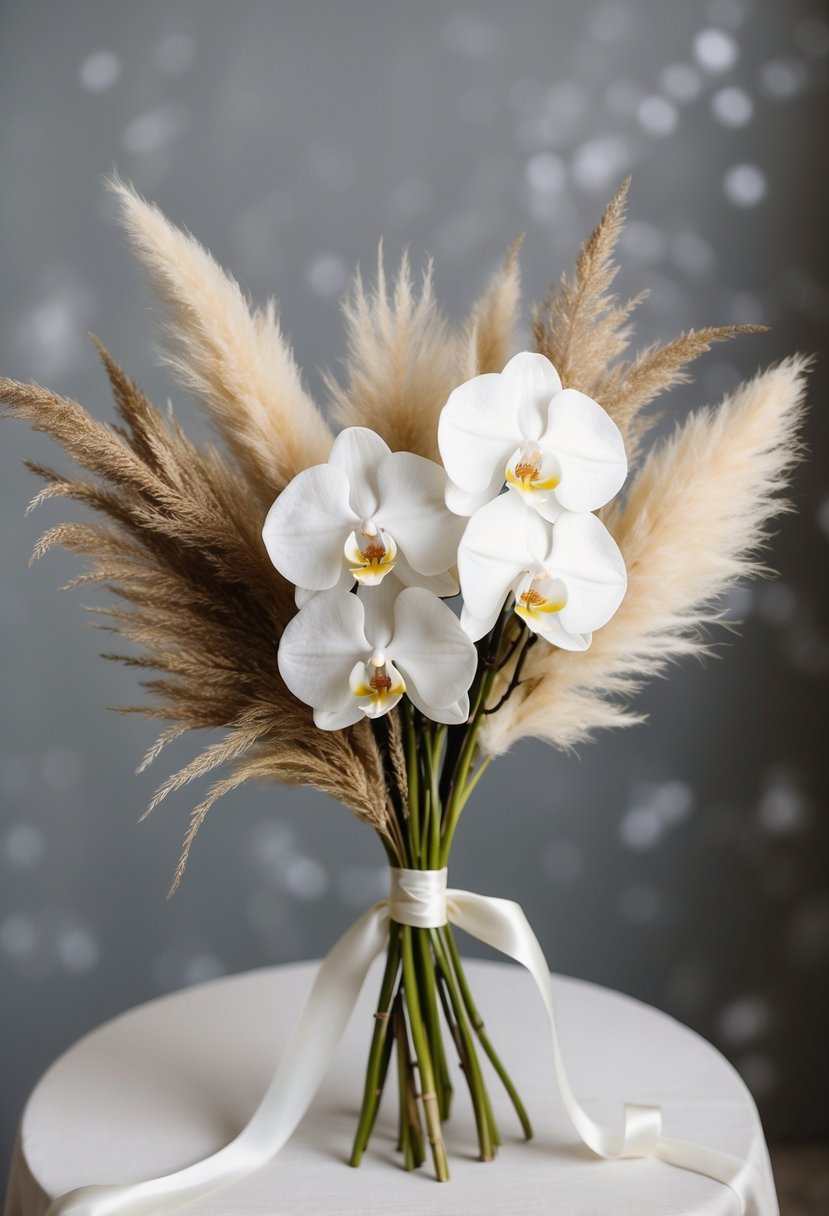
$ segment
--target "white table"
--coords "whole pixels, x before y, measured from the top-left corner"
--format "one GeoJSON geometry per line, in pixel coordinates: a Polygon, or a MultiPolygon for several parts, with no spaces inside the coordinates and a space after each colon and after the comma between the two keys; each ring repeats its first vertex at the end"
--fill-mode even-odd
{"type": "MultiPolygon", "coordinates": [[[[733,1216],[738,1204],[728,1187],[654,1160],[600,1161],[579,1143],[555,1092],[543,1011],[529,976],[512,964],[471,962],[467,972],[486,1024],[526,1102],[537,1136],[526,1144],[495,1076],[490,1089],[505,1143],[492,1164],[476,1161],[474,1128],[461,1074],[457,1073],[454,1109],[446,1133],[453,1179],[437,1185],[427,1167],[406,1174],[395,1151],[395,1094],[387,1092],[375,1134],[360,1170],[347,1166],[380,975],[375,964],[331,1070],[299,1130],[272,1163],[247,1179],[182,1210],[188,1216],[310,1216],[391,1216],[488,1216],[599,1216],[733,1216]]],[[[175,1170],[220,1148],[245,1124],[267,1083],[315,973],[312,962],[265,969],[205,984],[144,1004],[101,1026],[65,1053],[40,1080],[24,1111],[7,1197],[6,1216],[41,1216],[52,1196],[90,1182],[133,1182],[175,1170]]],[[[767,1151],[755,1106],[738,1074],[708,1043],[666,1015],[632,999],[588,983],[558,977],[555,983],[563,1050],[575,1091],[591,1114],[609,1123],[620,1121],[622,1101],[661,1104],[666,1135],[690,1138],[755,1161],[771,1180],[767,1151]]],[[[753,1216],[777,1216],[772,1200],[753,1216]]]]}

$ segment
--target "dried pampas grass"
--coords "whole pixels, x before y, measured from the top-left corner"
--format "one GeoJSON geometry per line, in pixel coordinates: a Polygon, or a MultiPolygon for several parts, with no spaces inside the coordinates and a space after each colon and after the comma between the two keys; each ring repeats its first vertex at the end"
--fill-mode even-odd
{"type": "Polygon", "coordinates": [[[144,201],[133,189],[116,178],[110,183],[120,203],[122,221],[135,253],[149,273],[154,286],[167,311],[167,360],[180,382],[198,397],[236,458],[260,504],[267,506],[300,469],[326,460],[334,436],[304,388],[293,354],[281,331],[273,299],[261,310],[251,310],[237,282],[223,271],[208,251],[191,236],[172,225],[157,207],[144,201]]]}
{"type": "Polygon", "coordinates": [[[230,770],[194,812],[174,884],[179,882],[194,835],[209,807],[222,794],[249,779],[313,785],[340,800],[383,835],[386,830],[386,784],[380,757],[369,723],[338,733],[321,732],[314,727],[310,709],[290,695],[278,675],[276,653],[282,630],[294,612],[293,591],[271,565],[261,541],[261,521],[245,476],[247,463],[235,468],[212,448],[198,449],[183,433],[172,416],[162,417],[101,347],[121,422],[113,429],[94,420],[79,404],[41,388],[0,378],[0,396],[8,412],[55,438],[87,476],[64,476],[45,466],[29,465],[47,483],[32,505],[60,496],[82,502],[102,516],[102,522],[62,524],[48,530],[37,543],[33,556],[38,559],[56,544],[90,560],[91,568],[71,585],[93,582],[109,586],[116,602],[93,609],[102,627],[135,644],[138,652],[105,656],[157,674],[142,683],[155,703],[124,709],[168,724],[145,759],[145,767],[171,740],[192,729],[226,729],[225,739],[209,747],[160,786],[151,807],[174,790],[223,766],[230,770]]]}
{"type": "Polygon", "coordinates": [[[642,412],[657,396],[690,379],[686,367],[709,350],[714,343],[725,341],[743,333],[763,332],[762,326],[727,326],[688,331],[666,343],[650,345],[629,360],[622,359],[632,337],[631,315],[647,295],[647,291],[621,304],[611,290],[619,270],[613,258],[623,227],[630,181],[629,177],[608,205],[598,225],[581,249],[572,281],[564,274],[557,289],[553,289],[533,315],[533,332],[536,348],[554,363],[565,386],[575,387],[598,400],[615,421],[624,436],[630,462],[634,463],[638,445],[659,416],[643,417],[642,412]]]}
{"type": "Polygon", "coordinates": [[[649,454],[633,481],[623,505],[613,508],[606,521],[625,557],[629,579],[627,595],[613,619],[594,635],[592,646],[581,655],[535,646],[524,669],[525,680],[484,728],[482,746],[489,754],[500,754],[519,738],[533,735],[565,748],[588,739],[596,729],[639,720],[625,710],[625,700],[648,678],[660,673],[670,659],[705,649],[701,626],[717,620],[716,598],[737,579],[759,572],[758,555],[770,519],[787,508],[781,495],[799,451],[797,435],[804,403],[807,360],[794,358],[768,370],[737,390],[716,409],[700,409],[649,454]]]}
{"type": "Polygon", "coordinates": [[[439,461],[437,445],[437,420],[441,409],[453,387],[458,383],[455,344],[435,299],[431,264],[426,268],[419,289],[414,285],[408,254],[404,254],[393,285],[387,281],[381,245],[375,286],[367,288],[359,272],[343,305],[348,344],[345,384],[340,384],[331,374],[327,378],[335,421],[344,427],[361,426],[375,430],[393,450],[409,451],[439,461]]]}
{"type": "MultiPolygon", "coordinates": [[[[171,414],[161,415],[101,347],[120,420],[114,428],[95,421],[80,405],[35,386],[0,380],[6,411],[54,437],[82,472],[66,476],[40,464],[29,467],[47,483],[32,505],[63,496],[90,506],[97,520],[54,526],[36,543],[34,558],[58,543],[92,563],[74,583],[104,583],[115,601],[95,609],[99,624],[133,644],[133,652],[107,655],[147,672],[150,704],[124,709],[154,718],[164,727],[141,767],[150,764],[168,743],[191,730],[221,728],[226,734],[160,785],[151,807],[195,779],[223,770],[193,813],[173,885],[179,883],[194,836],[215,799],[250,779],[314,785],[344,803],[388,841],[406,807],[407,757],[396,712],[375,730],[368,721],[339,733],[316,730],[309,709],[290,696],[278,673],[276,653],[283,628],[294,612],[293,591],[275,571],[261,543],[261,522],[274,497],[299,470],[327,459],[332,433],[306,392],[272,302],[257,312],[205,249],[124,184],[114,181],[124,225],[167,310],[168,359],[181,382],[200,398],[228,452],[194,445],[171,414]]],[[[485,752],[496,755],[527,734],[567,748],[605,727],[637,720],[625,705],[644,679],[661,671],[668,659],[702,649],[701,624],[717,619],[716,598],[734,579],[756,571],[758,551],[796,455],[807,362],[794,358],[756,378],[713,410],[700,410],[644,458],[624,500],[603,513],[627,560],[630,587],[622,608],[582,655],[534,645],[514,691],[486,720],[480,738],[485,752]]],[[[515,351],[520,297],[519,240],[462,326],[451,329],[436,304],[430,267],[417,287],[406,255],[390,284],[380,256],[376,283],[368,288],[358,276],[345,303],[348,350],[343,383],[327,378],[337,423],[372,427],[393,448],[437,458],[437,422],[442,405],[459,382],[479,373],[500,371],[515,351]]],[[[700,329],[628,356],[635,299],[620,303],[612,294],[627,191],[625,182],[582,249],[572,279],[565,276],[533,315],[534,346],[556,364],[563,381],[596,397],[615,418],[634,454],[656,418],[647,408],[659,394],[687,378],[687,365],[717,343],[742,331],[735,327],[700,329]]],[[[507,670],[490,693],[490,711],[498,705],[513,673],[507,670]]]]}

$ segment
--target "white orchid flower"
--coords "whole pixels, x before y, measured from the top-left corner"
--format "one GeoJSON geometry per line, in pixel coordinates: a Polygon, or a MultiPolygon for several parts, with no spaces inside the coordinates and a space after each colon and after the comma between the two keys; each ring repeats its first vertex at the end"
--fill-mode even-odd
{"type": "Polygon", "coordinates": [[[596,515],[563,511],[552,526],[535,511],[528,510],[517,496],[505,493],[476,512],[469,521],[459,549],[458,564],[464,603],[461,623],[473,642],[484,636],[493,626],[511,592],[515,611],[530,629],[561,649],[585,651],[592,639],[592,632],[608,622],[620,605],[626,591],[626,573],[623,558],[614,540],[596,515]]]}
{"type": "Polygon", "coordinates": [[[404,588],[398,595],[389,581],[379,588],[361,589],[355,594],[334,590],[322,592],[309,601],[285,627],[278,653],[279,670],[290,692],[314,708],[314,722],[322,729],[333,730],[352,725],[364,716],[376,718],[390,711],[405,694],[426,717],[449,725],[467,721],[469,710],[468,692],[477,668],[477,652],[451,610],[437,596],[421,588],[404,588]]]}
{"type": "Polygon", "coordinates": [[[356,583],[367,586],[377,586],[393,571],[402,584],[421,586],[441,596],[457,594],[457,583],[450,569],[456,561],[457,544],[464,524],[448,511],[445,504],[446,474],[439,464],[409,452],[392,452],[380,437],[367,428],[348,428],[340,433],[332,447],[328,463],[303,470],[284,489],[270,509],[263,528],[263,539],[273,565],[298,588],[297,601],[300,606],[318,591],[336,588],[347,591],[356,583]]]}
{"type": "Polygon", "coordinates": [[[524,351],[510,359],[502,373],[482,374],[454,389],[440,415],[438,435],[441,455],[451,483],[447,493],[447,505],[460,515],[469,515],[498,494],[506,481],[509,489],[553,523],[562,509],[577,512],[594,511],[610,500],[620,489],[628,472],[623,440],[617,426],[597,402],[573,388],[564,389],[555,368],[544,355],[524,351]]]}

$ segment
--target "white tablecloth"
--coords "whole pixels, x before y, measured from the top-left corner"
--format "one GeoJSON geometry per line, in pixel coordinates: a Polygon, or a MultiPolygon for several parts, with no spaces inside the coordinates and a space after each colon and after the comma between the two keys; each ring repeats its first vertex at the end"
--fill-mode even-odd
{"type": "MultiPolygon", "coordinates": [[[[521,1091],[535,1126],[536,1139],[526,1144],[498,1080],[491,1074],[491,1092],[504,1143],[494,1163],[477,1162],[473,1122],[461,1074],[455,1069],[456,1097],[446,1135],[453,1179],[439,1186],[427,1168],[405,1174],[395,1151],[395,1097],[392,1079],[365,1162],[357,1171],[347,1166],[380,975],[374,966],[333,1066],[298,1132],[272,1163],[247,1179],[182,1210],[188,1216],[322,1216],[419,1216],[436,1212],[443,1216],[599,1216],[733,1216],[739,1205],[727,1186],[654,1160],[600,1161],[579,1143],[555,1093],[544,1014],[529,976],[512,964],[469,962],[468,975],[488,1029],[521,1091]]],[[[137,1181],[177,1169],[218,1149],[243,1127],[265,1087],[314,976],[314,963],[265,969],[205,984],[140,1006],[101,1026],[65,1053],[40,1080],[24,1111],[7,1194],[6,1216],[42,1216],[50,1197],[86,1183],[137,1181]]],[[[752,1156],[770,1176],[767,1150],[754,1103],[737,1073],[709,1044],[668,1016],[620,994],[583,982],[557,977],[555,984],[564,1056],[577,1095],[592,1115],[607,1122],[620,1121],[623,1101],[661,1104],[666,1135],[693,1139],[744,1158],[752,1156]]],[[[751,1216],[776,1216],[776,1207],[751,1216]]]]}

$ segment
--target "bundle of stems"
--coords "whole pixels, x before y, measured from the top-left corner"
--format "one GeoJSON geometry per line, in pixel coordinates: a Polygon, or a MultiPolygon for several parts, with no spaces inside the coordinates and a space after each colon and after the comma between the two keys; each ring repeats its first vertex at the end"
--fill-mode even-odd
{"type": "MultiPolygon", "coordinates": [[[[450,1116],[453,1088],[444,1036],[447,1029],[471,1098],[481,1161],[493,1160],[501,1140],[479,1054],[481,1048],[508,1094],[526,1139],[532,1138],[532,1127],[521,1098],[488,1035],[465,974],[452,927],[422,928],[391,922],[387,956],[376,1009],[359,1119],[350,1164],[359,1165],[372,1134],[394,1051],[399,1093],[398,1145],[406,1170],[420,1167],[426,1156],[424,1135],[428,1141],[437,1180],[450,1178],[442,1125],[450,1116]]],[[[469,722],[449,727],[430,720],[409,704],[375,723],[379,748],[387,754],[389,771],[396,774],[391,831],[384,839],[390,864],[405,869],[434,870],[446,867],[460,815],[490,760],[479,750],[479,733],[487,715],[510,697],[520,680],[524,660],[536,636],[506,607],[494,628],[479,644],[479,669],[471,694],[469,722]],[[487,705],[497,675],[506,680],[506,690],[494,705],[487,705]]]]}

